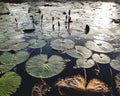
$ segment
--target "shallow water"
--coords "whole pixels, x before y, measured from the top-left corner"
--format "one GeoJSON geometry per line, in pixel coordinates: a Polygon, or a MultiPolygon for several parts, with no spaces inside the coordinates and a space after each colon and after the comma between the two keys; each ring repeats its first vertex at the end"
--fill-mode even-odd
{"type": "MultiPolygon", "coordinates": [[[[43,79],[47,82],[47,84],[53,87],[53,90],[46,96],[59,96],[58,92],[57,91],[54,86],[58,79],[67,77],[68,76],[76,75],[80,74],[80,75],[84,76],[84,70],[81,68],[74,68],[74,67],[76,63],[76,59],[60,51],[53,50],[50,45],[50,42],[58,38],[67,38],[73,40],[75,43],[75,45],[79,45],[84,46],[87,41],[100,40],[108,42],[112,45],[113,45],[115,50],[114,51],[109,53],[105,53],[106,55],[110,57],[110,59],[115,59],[115,58],[120,56],[120,22],[118,23],[113,22],[113,19],[120,19],[120,5],[116,3],[112,2],[100,2],[102,1],[94,2],[90,1],[82,2],[74,1],[71,1],[62,3],[58,2],[45,2],[47,6],[44,6],[44,2],[28,2],[19,4],[9,3],[1,4],[4,6],[9,8],[10,14],[8,15],[0,15],[1,19],[0,20],[0,33],[3,34],[8,37],[10,41],[12,37],[13,40],[22,39],[24,39],[25,42],[27,42],[32,38],[38,38],[37,36],[41,35],[41,33],[45,35],[47,37],[46,42],[47,40],[47,45],[42,48],[42,52],[41,53],[40,48],[33,49],[26,47],[21,50],[25,50],[30,53],[31,57],[42,53],[43,54],[47,54],[49,57],[53,55],[58,55],[64,58],[65,59],[69,59],[70,61],[71,62],[67,62],[66,67],[63,72],[56,76],[47,79],[43,79]],[[23,24],[30,23],[32,22],[30,15],[34,16],[34,19],[36,23],[35,26],[35,32],[31,33],[24,33],[23,30],[23,24]],[[64,13],[68,14],[69,9],[71,12],[70,16],[72,21],[69,26],[69,30],[68,27],[64,22],[66,21],[66,15],[62,14],[64,13]],[[87,34],[84,33],[84,30],[87,23],[90,27],[90,32],[87,34]],[[41,14],[34,12],[39,9],[40,9],[42,13],[41,14]],[[29,7],[33,8],[33,9],[29,14],[28,12],[29,7]],[[54,22],[52,22],[52,17],[54,17],[54,22]],[[40,18],[43,13],[43,19],[40,18]],[[58,26],[58,21],[60,22],[60,26],[58,26]],[[52,26],[54,23],[54,31],[52,26]],[[16,17],[17,23],[15,20],[16,17]]],[[[86,69],[87,73],[87,81],[91,80],[93,78],[97,78],[103,81],[109,85],[112,90],[111,93],[114,96],[119,96],[115,88],[114,80],[114,76],[120,71],[118,71],[114,69],[108,64],[101,64],[97,63],[94,67],[86,69]]],[[[16,66],[16,71],[22,78],[22,82],[20,87],[17,91],[13,96],[31,96],[32,87],[33,87],[35,83],[39,83],[41,79],[37,78],[33,78],[32,76],[28,75],[26,71],[25,70],[25,62],[16,66]]],[[[91,51],[94,53],[96,53],[100,54],[100,52],[91,51]]]]}

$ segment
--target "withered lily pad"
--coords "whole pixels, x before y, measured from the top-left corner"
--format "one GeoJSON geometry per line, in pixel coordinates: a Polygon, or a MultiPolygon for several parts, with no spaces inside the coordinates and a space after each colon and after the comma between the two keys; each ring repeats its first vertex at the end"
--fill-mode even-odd
{"type": "Polygon", "coordinates": [[[120,71],[120,58],[119,60],[115,59],[113,59],[112,61],[111,59],[110,66],[114,69],[120,71]]]}
{"type": "Polygon", "coordinates": [[[1,61],[0,68],[0,72],[2,73],[8,71],[14,67],[17,66],[15,65],[23,62],[28,59],[29,55],[29,53],[25,51],[20,51],[14,54],[9,52],[4,52],[0,57],[0,63],[1,61]]]}
{"type": "Polygon", "coordinates": [[[11,94],[15,93],[17,89],[18,88],[19,88],[20,83],[21,85],[21,79],[19,75],[18,75],[14,72],[8,72],[4,74],[0,79],[0,96],[11,96],[11,94]]]}
{"type": "Polygon", "coordinates": [[[45,46],[47,44],[45,40],[37,39],[38,40],[34,39],[31,39],[29,42],[29,47],[32,48],[41,48],[45,46]]]}
{"type": "Polygon", "coordinates": [[[62,95],[73,96],[73,95],[78,96],[96,96],[95,94],[103,93],[107,93],[111,91],[110,90],[107,84],[106,84],[98,79],[96,79],[94,78],[89,81],[89,83],[87,83],[85,79],[83,77],[79,76],[73,76],[63,79],[56,84],[56,85],[58,88],[59,93],[62,95]],[[78,93],[77,94],[77,95],[74,94],[78,93]]]}
{"type": "Polygon", "coordinates": [[[85,47],[81,46],[75,46],[75,49],[71,49],[66,51],[66,53],[72,57],[77,58],[88,58],[92,55],[92,51],[91,51],[85,47]]]}
{"type": "Polygon", "coordinates": [[[114,51],[114,47],[109,43],[104,41],[96,40],[92,41],[87,41],[87,43],[85,44],[87,48],[91,49],[92,50],[97,52],[108,53],[114,51]]]}
{"type": "Polygon", "coordinates": [[[95,54],[97,53],[93,54],[92,59],[93,57],[93,60],[97,62],[102,64],[106,64],[110,63],[110,57],[106,56],[108,55],[102,54],[95,54]]]}
{"type": "Polygon", "coordinates": [[[35,56],[28,60],[28,62],[26,64],[26,69],[27,73],[34,77],[41,78],[48,78],[56,75],[60,73],[64,70],[65,66],[65,63],[63,58],[59,56],[55,55],[54,55],[49,58],[46,56],[48,55],[43,54],[35,56]]]}
{"type": "Polygon", "coordinates": [[[120,94],[120,73],[119,73],[115,76],[115,80],[116,88],[118,90],[119,96],[120,94]]]}
{"type": "Polygon", "coordinates": [[[91,59],[86,60],[88,59],[77,59],[76,62],[76,67],[79,68],[90,68],[94,66],[95,64],[95,62],[91,59]]]}
{"type": "Polygon", "coordinates": [[[68,39],[58,39],[51,41],[51,44],[50,45],[53,49],[62,51],[67,50],[73,48],[75,44],[72,40],[68,39]]]}

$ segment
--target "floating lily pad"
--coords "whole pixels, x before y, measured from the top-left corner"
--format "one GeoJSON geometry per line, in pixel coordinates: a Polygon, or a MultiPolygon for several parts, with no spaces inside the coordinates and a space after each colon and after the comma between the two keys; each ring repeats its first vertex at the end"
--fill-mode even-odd
{"type": "Polygon", "coordinates": [[[119,73],[115,76],[115,80],[116,88],[120,96],[120,73],[119,73]]]}
{"type": "Polygon", "coordinates": [[[112,61],[111,59],[110,66],[114,69],[120,71],[120,58],[119,60],[113,59],[112,61]]]}
{"type": "Polygon", "coordinates": [[[110,57],[106,56],[108,55],[102,54],[95,54],[97,53],[93,54],[92,59],[93,57],[93,60],[97,62],[102,64],[106,64],[110,63],[110,57]]]}
{"type": "Polygon", "coordinates": [[[37,39],[38,40],[34,39],[31,39],[29,42],[29,47],[32,48],[41,48],[45,46],[47,44],[45,40],[37,39]]]}
{"type": "Polygon", "coordinates": [[[23,62],[28,59],[29,55],[29,53],[25,51],[20,51],[18,52],[14,54],[13,54],[9,52],[4,52],[0,57],[0,63],[1,61],[0,68],[0,72],[2,73],[10,70],[14,67],[17,66],[15,65],[23,62]]]}
{"type": "Polygon", "coordinates": [[[79,68],[90,68],[94,66],[95,64],[95,62],[91,59],[86,60],[88,59],[77,59],[76,62],[76,67],[79,68]]]}
{"type": "Polygon", "coordinates": [[[88,48],[94,51],[104,53],[108,53],[114,51],[114,47],[109,43],[104,41],[97,40],[93,40],[95,41],[87,41],[87,43],[85,44],[87,48],[88,48]]]}
{"type": "Polygon", "coordinates": [[[88,58],[92,55],[92,51],[91,51],[85,47],[81,46],[75,46],[75,49],[71,49],[66,51],[66,53],[72,57],[77,58],[88,58]]]}
{"type": "Polygon", "coordinates": [[[48,78],[56,75],[60,73],[64,70],[65,66],[65,63],[62,57],[55,55],[54,55],[49,58],[48,59],[47,55],[41,54],[42,55],[35,56],[28,60],[27,64],[26,65],[26,69],[27,73],[34,77],[43,78],[48,78]]]}
{"type": "Polygon", "coordinates": [[[62,51],[67,50],[73,48],[75,44],[72,40],[68,39],[58,39],[51,41],[51,44],[50,45],[53,49],[62,51]]]}
{"type": "Polygon", "coordinates": [[[17,51],[24,49],[28,47],[29,43],[25,42],[23,42],[10,46],[11,51],[12,50],[17,51]]]}
{"type": "Polygon", "coordinates": [[[21,79],[19,75],[18,75],[14,72],[8,72],[4,74],[0,79],[0,96],[11,96],[11,94],[15,93],[17,89],[18,88],[19,88],[20,83],[21,85],[21,79]]]}

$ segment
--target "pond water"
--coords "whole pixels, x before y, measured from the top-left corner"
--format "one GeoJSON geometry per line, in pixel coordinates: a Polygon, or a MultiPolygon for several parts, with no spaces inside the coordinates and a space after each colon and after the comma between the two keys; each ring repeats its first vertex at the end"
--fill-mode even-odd
{"type": "MultiPolygon", "coordinates": [[[[52,90],[45,96],[60,96],[55,86],[55,84],[58,80],[63,79],[70,76],[76,75],[80,75],[84,77],[86,72],[87,76],[86,77],[88,83],[92,78],[97,78],[104,82],[109,86],[111,90],[110,94],[104,96],[119,96],[119,95],[115,86],[115,75],[120,72],[120,4],[115,2],[95,1],[78,1],[56,2],[48,2],[38,1],[36,2],[24,2],[19,4],[13,3],[6,3],[0,2],[0,55],[7,51],[11,52],[18,52],[22,50],[29,52],[30,56],[27,60],[22,63],[16,65],[16,66],[12,69],[22,77],[20,88],[18,88],[16,93],[15,93],[10,96],[31,96],[32,89],[35,84],[41,82],[42,79],[31,76],[26,70],[27,63],[31,58],[40,54],[45,54],[49,57],[56,55],[61,56],[65,61],[65,68],[58,74],[49,78],[44,78],[44,80],[48,85],[52,87],[52,90]],[[90,59],[94,62],[94,66],[89,65],[85,66],[79,65],[76,60],[80,59],[80,58],[88,60],[90,59]],[[118,63],[112,64],[113,60],[117,60],[118,63]],[[85,35],[85,30],[89,33],[85,35]],[[89,28],[85,29],[88,24],[89,28]]],[[[2,63],[0,66],[2,69],[2,63]]],[[[0,68],[0,73],[2,70],[0,68]]]]}

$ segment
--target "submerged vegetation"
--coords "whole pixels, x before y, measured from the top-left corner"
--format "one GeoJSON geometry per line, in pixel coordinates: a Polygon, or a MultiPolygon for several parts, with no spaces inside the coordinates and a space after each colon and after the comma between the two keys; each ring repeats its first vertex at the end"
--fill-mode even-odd
{"type": "Polygon", "coordinates": [[[28,2],[19,4],[11,3],[0,3],[0,96],[18,96],[18,94],[22,96],[64,96],[73,96],[75,93],[75,96],[117,96],[120,92],[120,54],[120,35],[119,31],[120,29],[120,23],[115,21],[120,19],[115,17],[120,17],[120,8],[119,4],[102,2],[83,1],[77,2],[74,1],[70,2],[44,2],[28,2]],[[31,92],[27,93],[25,89],[29,89],[31,92]],[[27,86],[22,85],[27,83],[27,86]],[[17,91],[19,93],[14,93],[17,91]]]}

